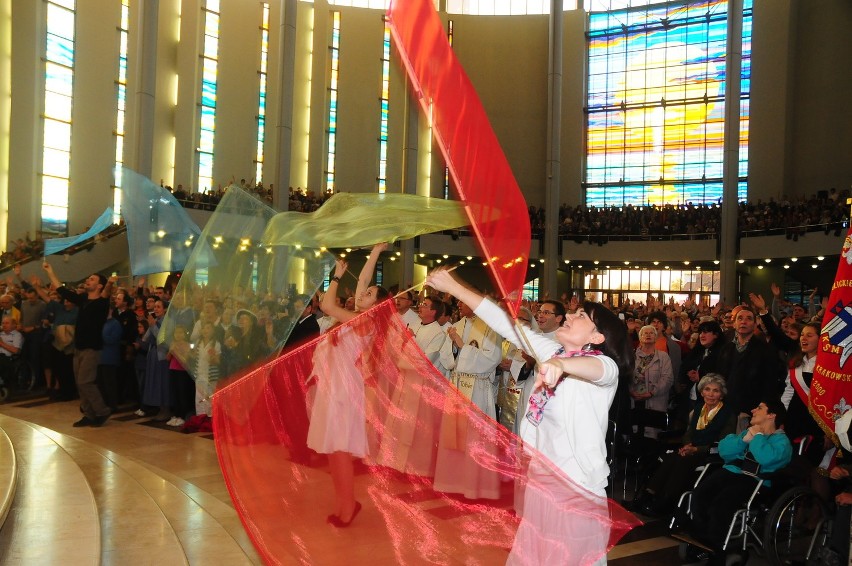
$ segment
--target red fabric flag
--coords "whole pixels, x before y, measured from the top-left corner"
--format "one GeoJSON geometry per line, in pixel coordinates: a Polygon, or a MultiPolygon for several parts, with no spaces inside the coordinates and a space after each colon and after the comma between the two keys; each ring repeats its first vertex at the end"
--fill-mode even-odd
{"type": "Polygon", "coordinates": [[[850,395],[852,389],[852,330],[852,227],[844,240],[838,268],[823,320],[819,346],[809,396],[809,410],[829,438],[839,447],[839,441],[834,427],[843,414],[852,409],[850,395]]]}
{"type": "Polygon", "coordinates": [[[426,114],[432,116],[433,133],[447,164],[459,197],[463,203],[497,288],[507,300],[513,316],[517,314],[526,273],[530,244],[530,225],[526,203],[475,90],[449,44],[432,0],[392,1],[387,13],[392,35],[417,97],[426,114]]]}
{"type": "Polygon", "coordinates": [[[267,564],[285,563],[468,564],[492,565],[505,563],[520,523],[514,511],[516,482],[527,499],[536,498],[538,515],[524,520],[527,527],[517,536],[524,539],[513,555],[521,564],[528,563],[524,549],[552,550],[556,556],[567,556],[570,564],[589,564],[600,558],[637,521],[622,508],[579,487],[539,453],[485,415],[433,368],[396,312],[392,301],[386,301],[324,336],[248,374],[213,395],[215,441],[226,484],[249,536],[267,564]],[[498,499],[469,499],[432,489],[438,436],[449,431],[475,431],[458,437],[463,445],[457,447],[466,462],[458,471],[486,481],[498,476],[500,491],[498,499]],[[349,528],[339,529],[326,524],[326,516],[335,510],[335,492],[327,452],[347,452],[354,455],[354,490],[362,510],[349,528]]]}

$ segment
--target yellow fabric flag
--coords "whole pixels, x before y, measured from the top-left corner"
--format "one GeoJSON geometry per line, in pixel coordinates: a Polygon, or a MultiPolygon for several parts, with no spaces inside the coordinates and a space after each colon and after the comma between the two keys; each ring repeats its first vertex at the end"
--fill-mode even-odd
{"type": "Polygon", "coordinates": [[[402,194],[354,193],[339,193],[330,198],[316,211],[311,213],[285,212],[277,214],[271,219],[263,236],[263,243],[268,246],[287,245],[298,245],[311,248],[332,248],[369,246],[378,242],[404,240],[423,234],[461,227],[470,224],[460,202],[441,199],[402,194]]]}

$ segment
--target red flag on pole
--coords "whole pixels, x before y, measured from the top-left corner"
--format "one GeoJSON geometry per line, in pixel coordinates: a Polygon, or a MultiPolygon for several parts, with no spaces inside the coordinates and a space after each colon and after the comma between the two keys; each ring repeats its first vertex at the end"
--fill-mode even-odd
{"type": "Polygon", "coordinates": [[[852,228],[844,241],[835,280],[829,298],[828,307],[824,316],[816,362],[809,397],[809,410],[829,438],[837,445],[839,444],[836,428],[837,421],[852,408],[850,404],[850,393],[852,393],[852,228]]]}
{"type": "Polygon", "coordinates": [[[496,286],[507,300],[514,318],[520,304],[530,246],[530,225],[526,203],[473,85],[450,47],[432,0],[392,1],[387,13],[392,35],[417,97],[426,114],[432,116],[433,134],[445,159],[460,199],[464,204],[473,229],[496,286]]]}

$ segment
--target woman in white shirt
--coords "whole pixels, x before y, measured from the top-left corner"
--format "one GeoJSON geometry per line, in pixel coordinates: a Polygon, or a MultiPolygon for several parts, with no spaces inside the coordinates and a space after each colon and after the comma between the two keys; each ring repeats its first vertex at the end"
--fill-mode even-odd
{"type": "Polygon", "coordinates": [[[621,375],[626,380],[632,373],[633,354],[624,323],[613,313],[598,303],[586,302],[576,313],[567,315],[563,325],[555,332],[555,340],[513,324],[510,318],[495,304],[459,281],[446,269],[439,269],[428,275],[426,283],[438,291],[450,293],[471,307],[475,313],[498,333],[541,360],[529,409],[521,423],[519,436],[550,460],[533,458],[529,465],[522,517],[507,564],[571,564],[604,563],[609,534],[607,503],[605,491],[609,469],[606,457],[606,434],[611,404],[621,375]],[[562,473],[552,470],[554,464],[562,473]]]}

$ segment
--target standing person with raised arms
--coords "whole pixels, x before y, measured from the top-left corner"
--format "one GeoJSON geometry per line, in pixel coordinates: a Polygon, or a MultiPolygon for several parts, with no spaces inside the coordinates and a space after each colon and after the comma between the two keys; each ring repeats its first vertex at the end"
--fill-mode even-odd
{"type": "MultiPolygon", "coordinates": [[[[366,350],[374,330],[368,323],[345,326],[332,334],[329,338],[318,343],[313,355],[313,370],[317,385],[316,395],[311,411],[307,440],[307,446],[319,453],[327,454],[336,502],[336,512],[328,516],[327,522],[338,528],[348,527],[361,510],[361,505],[355,498],[354,473],[354,458],[364,458],[368,452],[364,382],[359,363],[360,353],[366,350]]],[[[380,254],[388,248],[387,242],[375,245],[359,275],[355,298],[355,312],[349,311],[337,305],[338,284],[347,271],[347,262],[337,259],[335,270],[321,304],[322,311],[342,323],[347,323],[377,303],[389,297],[388,291],[381,287],[370,285],[380,254]]]]}
{"type": "Polygon", "coordinates": [[[88,276],[83,284],[83,292],[79,294],[69,289],[60,282],[49,263],[45,261],[43,266],[54,288],[62,298],[76,305],[80,309],[75,326],[75,350],[73,363],[75,379],[81,402],[80,406],[84,416],[73,424],[74,427],[94,426],[100,428],[108,419],[112,411],[105,403],[96,382],[98,364],[103,343],[102,330],[108,316],[110,294],[117,277],[113,276],[108,280],[102,275],[95,273],[88,276]]]}
{"type": "Polygon", "coordinates": [[[563,479],[554,474],[546,462],[533,459],[527,473],[529,481],[519,528],[507,564],[560,564],[584,562],[592,559],[604,564],[609,532],[606,523],[591,517],[591,506],[602,506],[601,515],[606,516],[606,488],[609,468],[606,458],[606,435],[609,409],[614,397],[620,376],[628,377],[632,371],[633,356],[623,322],[600,304],[588,301],[573,314],[569,314],[552,339],[513,324],[510,318],[494,303],[455,278],[447,269],[441,268],[427,276],[426,283],[441,292],[448,292],[470,306],[476,314],[497,332],[541,360],[528,410],[520,426],[520,434],[524,441],[536,448],[579,486],[599,497],[597,501],[580,493],[568,492],[563,479]],[[562,508],[584,506],[587,513],[563,513],[562,508]],[[565,493],[564,499],[555,501],[549,498],[561,492],[565,493]],[[519,339],[518,332],[523,332],[525,340],[519,339]],[[533,485],[545,489],[530,489],[533,485]]]}

